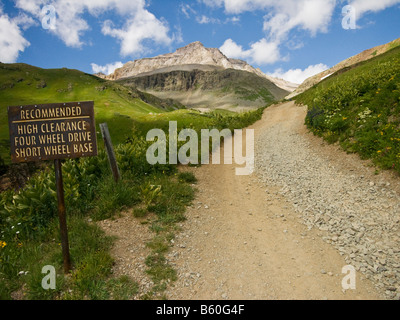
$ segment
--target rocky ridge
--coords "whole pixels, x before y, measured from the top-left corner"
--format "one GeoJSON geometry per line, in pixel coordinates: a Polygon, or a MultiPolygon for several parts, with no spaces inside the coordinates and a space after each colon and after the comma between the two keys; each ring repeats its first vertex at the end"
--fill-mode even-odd
{"type": "Polygon", "coordinates": [[[277,79],[264,74],[260,69],[256,69],[244,61],[237,59],[231,59],[227,57],[217,48],[206,48],[202,43],[197,41],[175,51],[175,52],[157,56],[158,57],[140,59],[126,63],[123,67],[116,69],[114,73],[106,76],[98,74],[97,76],[99,76],[108,80],[118,80],[122,78],[134,77],[142,74],[165,68],[172,67],[176,70],[181,70],[183,65],[198,65],[220,67],[224,69],[232,69],[250,72],[267,79],[279,87],[290,92],[291,92],[298,86],[281,79],[277,79]]]}
{"type": "Polygon", "coordinates": [[[290,99],[304,92],[328,77],[341,70],[355,65],[358,63],[371,59],[384,53],[400,45],[400,37],[392,42],[379,46],[366,50],[361,53],[351,57],[339,63],[333,67],[307,79],[290,94],[285,98],[290,99]]]}
{"type": "Polygon", "coordinates": [[[234,111],[256,109],[260,107],[282,99],[288,94],[288,91],[281,89],[270,81],[266,79],[249,72],[232,69],[225,69],[221,67],[214,67],[210,65],[184,65],[181,70],[172,71],[171,68],[165,68],[142,74],[135,77],[125,78],[116,81],[122,85],[133,89],[136,88],[162,99],[172,99],[188,107],[200,109],[230,109],[234,111]]]}

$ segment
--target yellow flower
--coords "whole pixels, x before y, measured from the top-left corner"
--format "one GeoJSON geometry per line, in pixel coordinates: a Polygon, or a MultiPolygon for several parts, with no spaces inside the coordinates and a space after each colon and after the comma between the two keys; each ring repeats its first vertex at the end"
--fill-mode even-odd
{"type": "Polygon", "coordinates": [[[7,244],[6,242],[2,241],[0,241],[0,248],[4,248],[7,244]]]}
{"type": "Polygon", "coordinates": [[[376,152],[379,154],[383,152],[380,150],[376,152]]]}

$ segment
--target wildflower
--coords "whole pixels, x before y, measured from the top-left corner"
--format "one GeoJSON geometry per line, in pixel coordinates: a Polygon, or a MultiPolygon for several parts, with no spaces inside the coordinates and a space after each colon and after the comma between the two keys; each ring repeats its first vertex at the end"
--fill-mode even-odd
{"type": "Polygon", "coordinates": [[[0,241],[0,248],[4,248],[7,244],[6,242],[2,241],[0,241]]]}

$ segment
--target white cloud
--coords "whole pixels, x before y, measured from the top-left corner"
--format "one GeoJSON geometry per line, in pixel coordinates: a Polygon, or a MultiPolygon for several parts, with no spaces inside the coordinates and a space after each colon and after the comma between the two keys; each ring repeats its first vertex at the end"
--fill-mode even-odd
{"type": "Polygon", "coordinates": [[[312,36],[320,32],[327,32],[332,20],[333,14],[337,6],[342,7],[349,4],[356,8],[357,16],[360,17],[368,12],[377,12],[388,8],[400,3],[400,0],[352,0],[348,1],[340,0],[262,0],[200,0],[205,4],[213,8],[220,7],[224,7],[226,15],[237,15],[245,12],[258,11],[262,11],[266,13],[264,20],[264,30],[269,41],[277,41],[281,42],[286,40],[290,31],[297,28],[303,30],[309,31],[312,36]]]}
{"type": "Polygon", "coordinates": [[[278,43],[273,42],[269,42],[265,39],[261,39],[261,40],[251,45],[251,49],[250,49],[252,61],[259,65],[272,64],[282,59],[281,57],[278,43]]]}
{"type": "Polygon", "coordinates": [[[273,42],[269,42],[265,39],[261,39],[261,40],[255,43],[251,44],[250,49],[244,50],[242,46],[237,44],[231,39],[227,39],[224,43],[220,48],[221,52],[223,52],[226,56],[230,58],[243,59],[248,60],[255,63],[259,65],[272,64],[282,59],[279,49],[279,45],[273,42]]]}
{"type": "Polygon", "coordinates": [[[335,0],[302,0],[294,2],[292,10],[282,5],[275,7],[273,13],[265,16],[263,28],[269,38],[281,42],[287,40],[289,32],[294,29],[308,30],[313,37],[319,32],[327,32],[335,7],[335,0]]]}
{"type": "Polygon", "coordinates": [[[16,7],[17,7],[31,14],[40,21],[43,19],[44,15],[41,10],[44,5],[53,5],[56,11],[56,27],[48,30],[62,40],[67,46],[79,48],[84,45],[82,38],[85,33],[91,28],[88,23],[84,18],[84,14],[88,14],[98,17],[103,13],[110,11],[114,11],[124,18],[124,23],[122,28],[115,28],[113,22],[109,20],[104,22],[102,30],[104,35],[108,35],[117,38],[121,43],[121,54],[124,56],[141,52],[146,49],[143,42],[147,40],[151,40],[159,44],[170,44],[172,40],[168,35],[169,30],[166,22],[158,19],[146,9],[147,5],[145,0],[67,0],[16,0],[16,7]]]}
{"type": "Polygon", "coordinates": [[[354,1],[349,1],[349,4],[355,7],[357,16],[360,17],[366,13],[369,12],[377,12],[385,9],[400,3],[400,0],[378,0],[380,1],[374,0],[352,0],[354,1]]]}
{"type": "Polygon", "coordinates": [[[40,12],[41,5],[45,5],[45,1],[31,0],[16,0],[16,7],[21,9],[32,14],[36,14],[39,12],[40,12]]]}
{"type": "Polygon", "coordinates": [[[190,18],[191,14],[192,14],[196,15],[197,13],[190,5],[186,4],[181,4],[180,7],[181,11],[185,16],[188,20],[190,18]]]}
{"type": "MultiPolygon", "coordinates": [[[[227,14],[232,14],[237,15],[245,12],[259,10],[265,12],[263,27],[266,36],[254,44],[249,44],[250,49],[244,50],[229,38],[220,49],[227,55],[232,54],[238,58],[247,59],[254,63],[261,65],[270,64],[287,59],[280,53],[280,46],[288,41],[290,32],[295,29],[307,30],[313,37],[320,32],[327,32],[329,27],[336,4],[337,0],[289,0],[285,1],[275,0],[220,0],[216,1],[202,0],[206,5],[214,7],[224,7],[227,14]]],[[[301,42],[296,46],[292,46],[293,49],[302,47],[301,42]]]]}
{"type": "Polygon", "coordinates": [[[119,29],[114,27],[112,21],[108,20],[104,22],[102,30],[104,35],[108,35],[117,39],[121,42],[121,56],[135,55],[143,52],[145,48],[143,44],[143,40],[152,40],[156,43],[166,45],[170,45],[173,39],[168,36],[169,29],[165,23],[159,20],[151,13],[144,9],[142,9],[129,19],[128,19],[123,27],[119,29]]]}
{"type": "Polygon", "coordinates": [[[116,62],[114,63],[106,64],[105,66],[101,66],[94,63],[91,64],[91,68],[92,66],[93,73],[102,73],[106,75],[110,75],[111,74],[117,69],[122,67],[124,63],[120,62],[116,62]]]}
{"type": "Polygon", "coordinates": [[[286,40],[289,32],[294,29],[298,28],[309,31],[313,36],[319,32],[326,32],[331,21],[337,0],[288,0],[284,1],[278,0],[219,0],[217,1],[203,0],[206,5],[214,7],[224,6],[226,14],[240,14],[244,12],[260,10],[265,11],[264,24],[263,28],[269,41],[280,42],[286,40]]]}
{"type": "Polygon", "coordinates": [[[33,15],[35,19],[41,22],[44,17],[49,13],[47,12],[42,12],[42,8],[50,3],[56,9],[56,27],[53,29],[49,29],[49,31],[61,39],[67,46],[74,47],[80,47],[84,44],[80,39],[84,32],[88,30],[89,26],[86,21],[79,16],[84,13],[85,5],[85,0],[79,1],[74,0],[66,2],[67,1],[57,0],[52,2],[45,0],[16,0],[16,7],[21,9],[33,15]]]}
{"type": "Polygon", "coordinates": [[[232,23],[234,24],[240,22],[240,17],[236,16],[232,16],[234,17],[227,18],[225,21],[225,23],[232,23]]]}
{"type": "Polygon", "coordinates": [[[226,56],[230,58],[241,59],[247,59],[250,55],[250,51],[245,51],[242,46],[237,44],[231,39],[227,39],[221,47],[219,48],[221,52],[225,54],[226,56]]]}
{"type": "Polygon", "coordinates": [[[172,42],[179,44],[184,42],[183,38],[183,34],[182,29],[180,25],[176,25],[175,27],[174,25],[175,31],[172,37],[172,42]]]}
{"type": "Polygon", "coordinates": [[[14,18],[13,19],[14,22],[21,28],[25,31],[31,27],[33,26],[37,26],[38,24],[38,22],[36,21],[31,17],[23,13],[19,13],[19,15],[14,18]]]}
{"type": "Polygon", "coordinates": [[[218,19],[210,17],[208,17],[204,15],[196,17],[196,21],[200,24],[214,24],[222,22],[218,19]]]}
{"type": "Polygon", "coordinates": [[[328,69],[330,68],[326,65],[321,63],[319,64],[310,66],[304,70],[298,69],[291,69],[287,71],[286,72],[281,69],[277,69],[274,73],[270,74],[270,76],[277,78],[283,79],[290,82],[298,84],[302,83],[307,79],[328,69]]]}
{"type": "Polygon", "coordinates": [[[13,19],[10,19],[8,15],[3,13],[3,12],[0,6],[0,61],[4,63],[13,63],[17,61],[20,52],[24,51],[26,47],[30,46],[29,41],[24,38],[22,34],[21,30],[18,24],[20,23],[24,25],[29,22],[27,20],[21,17],[13,19]]]}

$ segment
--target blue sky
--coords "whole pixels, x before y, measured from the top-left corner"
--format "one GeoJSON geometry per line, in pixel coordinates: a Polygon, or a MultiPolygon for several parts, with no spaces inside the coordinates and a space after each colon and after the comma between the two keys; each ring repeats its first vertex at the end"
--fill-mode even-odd
{"type": "Polygon", "coordinates": [[[90,73],[101,71],[107,74],[128,61],[171,52],[194,41],[200,41],[207,47],[218,48],[229,57],[242,59],[266,73],[298,83],[306,78],[366,49],[389,42],[400,37],[400,0],[280,0],[199,0],[195,1],[169,0],[0,0],[0,61],[8,63],[22,62],[44,68],[71,68],[90,73]]]}

